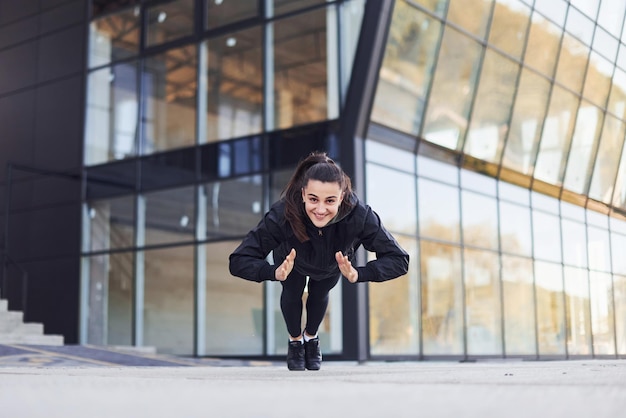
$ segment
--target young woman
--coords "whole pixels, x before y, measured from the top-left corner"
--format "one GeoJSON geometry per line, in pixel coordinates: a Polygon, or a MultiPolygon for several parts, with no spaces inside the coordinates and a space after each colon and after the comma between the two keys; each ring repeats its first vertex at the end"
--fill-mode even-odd
{"type": "Polygon", "coordinates": [[[320,370],[322,358],[318,330],[328,307],[329,291],[335,286],[342,275],[351,283],[372,281],[380,282],[396,278],[408,272],[409,256],[383,226],[379,217],[370,207],[362,203],[352,190],[350,178],[324,153],[313,153],[299,163],[280,200],[275,203],[255,228],[249,232],[242,242],[229,258],[229,268],[232,275],[258,282],[269,280],[281,281],[282,287],[280,305],[289,335],[287,365],[290,370],[320,370]],[[369,262],[364,266],[354,267],[352,261],[355,251],[361,245],[367,250],[376,253],[376,259],[369,262]],[[308,295],[306,301],[306,327],[301,329],[303,309],[302,298],[308,278],[308,295]],[[266,257],[273,251],[274,264],[267,263],[266,257]]]}

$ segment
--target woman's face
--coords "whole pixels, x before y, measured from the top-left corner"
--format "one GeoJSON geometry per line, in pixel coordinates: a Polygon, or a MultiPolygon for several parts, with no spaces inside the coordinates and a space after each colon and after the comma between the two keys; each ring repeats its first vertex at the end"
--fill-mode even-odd
{"type": "Polygon", "coordinates": [[[302,195],[305,205],[305,212],[315,226],[320,228],[326,225],[336,216],[343,197],[343,193],[338,182],[322,182],[318,180],[309,180],[307,184],[302,190],[302,195]]]}

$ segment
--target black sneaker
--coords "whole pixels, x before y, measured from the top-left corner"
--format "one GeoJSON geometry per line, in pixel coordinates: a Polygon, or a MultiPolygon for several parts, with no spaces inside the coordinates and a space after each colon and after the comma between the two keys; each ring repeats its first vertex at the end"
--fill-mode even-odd
{"type": "Polygon", "coordinates": [[[304,346],[301,341],[289,341],[287,357],[287,365],[289,370],[296,371],[300,371],[305,370],[305,351],[304,346]]]}
{"type": "Polygon", "coordinates": [[[311,370],[319,370],[321,366],[322,358],[320,347],[320,341],[317,337],[304,343],[305,359],[305,365],[306,369],[311,370]]]}

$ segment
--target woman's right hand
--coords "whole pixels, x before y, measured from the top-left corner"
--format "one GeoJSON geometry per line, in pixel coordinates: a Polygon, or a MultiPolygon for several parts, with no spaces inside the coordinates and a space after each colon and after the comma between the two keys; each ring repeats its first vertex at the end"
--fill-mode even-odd
{"type": "Polygon", "coordinates": [[[281,281],[285,281],[288,276],[291,272],[293,268],[296,255],[295,249],[292,248],[290,252],[286,257],[282,264],[277,268],[275,272],[275,276],[276,280],[281,281]]]}

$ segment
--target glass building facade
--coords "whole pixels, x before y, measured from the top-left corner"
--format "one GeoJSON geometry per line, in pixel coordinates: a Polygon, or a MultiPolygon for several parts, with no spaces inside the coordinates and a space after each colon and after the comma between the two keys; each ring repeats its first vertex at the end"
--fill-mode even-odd
{"type": "MultiPolygon", "coordinates": [[[[345,281],[332,291],[328,314],[320,330],[324,356],[346,359],[468,359],[485,357],[560,358],[626,356],[626,127],[626,3],[620,0],[344,0],[195,0],[91,2],[89,28],[84,135],[80,317],[80,343],[102,345],[146,345],[174,355],[270,357],[286,353],[287,334],[279,308],[280,284],[272,282],[257,284],[231,277],[227,257],[280,194],[297,162],[313,150],[325,150],[352,176],[357,193],[373,208],[412,258],[408,274],[391,282],[351,285],[345,281]]],[[[362,252],[360,263],[373,256],[362,252]]]]}

